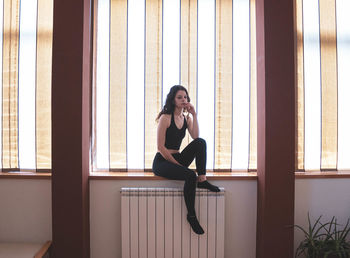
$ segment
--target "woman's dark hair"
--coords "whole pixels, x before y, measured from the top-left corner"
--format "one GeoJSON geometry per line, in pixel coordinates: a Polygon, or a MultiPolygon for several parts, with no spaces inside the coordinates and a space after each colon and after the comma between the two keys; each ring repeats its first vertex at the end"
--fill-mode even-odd
{"type": "Polygon", "coordinates": [[[188,95],[187,89],[181,85],[176,85],[172,86],[167,96],[166,101],[164,106],[158,115],[156,119],[156,121],[158,121],[162,114],[172,114],[175,108],[174,100],[176,95],[179,90],[182,90],[186,92],[187,97],[187,101],[190,102],[190,99],[188,95]]]}

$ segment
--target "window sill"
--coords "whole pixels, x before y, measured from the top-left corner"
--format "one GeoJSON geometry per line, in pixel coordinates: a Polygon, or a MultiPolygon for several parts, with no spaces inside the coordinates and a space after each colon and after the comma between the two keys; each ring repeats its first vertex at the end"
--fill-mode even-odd
{"type": "MultiPolygon", "coordinates": [[[[168,180],[158,176],[156,176],[151,172],[91,172],[89,178],[89,179],[94,180],[168,180]]],[[[207,174],[207,178],[211,180],[257,180],[257,172],[235,172],[231,173],[227,172],[212,172],[207,174]]],[[[0,172],[0,179],[51,179],[51,173],[44,173],[26,172],[20,171],[22,172],[0,172]]]]}
{"type": "MultiPolygon", "coordinates": [[[[88,179],[95,180],[168,180],[158,176],[156,176],[151,172],[91,172],[88,179]]],[[[314,179],[321,178],[319,179],[336,178],[350,178],[350,171],[313,171],[311,172],[295,172],[295,179],[314,179]]],[[[209,172],[206,177],[211,180],[257,180],[257,172],[209,172]]],[[[51,179],[51,173],[44,173],[26,172],[20,171],[22,172],[0,172],[0,179],[51,179]]]]}
{"type": "Polygon", "coordinates": [[[0,172],[0,179],[39,179],[51,179],[51,173],[45,173],[39,172],[41,173],[31,172],[25,172],[21,171],[19,172],[0,172]]]}
{"type": "MultiPolygon", "coordinates": [[[[169,180],[155,175],[154,176],[153,172],[91,172],[89,178],[89,179],[94,180],[169,180]]],[[[243,173],[235,172],[231,173],[227,172],[212,172],[207,174],[207,178],[211,180],[257,180],[257,172],[241,172],[243,173]]]]}
{"type": "Polygon", "coordinates": [[[295,178],[298,179],[312,178],[313,179],[320,178],[324,179],[329,178],[350,178],[350,171],[311,171],[309,172],[295,172],[295,178]]]}

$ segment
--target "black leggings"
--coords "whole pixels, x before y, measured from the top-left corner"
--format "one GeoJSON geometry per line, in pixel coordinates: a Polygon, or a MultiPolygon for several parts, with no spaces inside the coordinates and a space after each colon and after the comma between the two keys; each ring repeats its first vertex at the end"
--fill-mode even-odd
{"type": "Polygon", "coordinates": [[[192,163],[195,157],[196,168],[198,175],[206,175],[206,143],[204,139],[200,138],[196,138],[180,153],[171,154],[182,166],[178,165],[166,160],[158,151],[154,159],[152,168],[155,175],[163,177],[174,180],[185,180],[184,189],[184,197],[189,216],[190,215],[195,215],[195,211],[194,207],[195,203],[196,186],[197,176],[195,172],[187,167],[192,163]]]}

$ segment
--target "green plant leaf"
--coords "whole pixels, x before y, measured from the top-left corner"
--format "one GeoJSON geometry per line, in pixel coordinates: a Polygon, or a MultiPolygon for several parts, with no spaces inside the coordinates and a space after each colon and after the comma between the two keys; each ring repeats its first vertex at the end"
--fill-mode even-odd
{"type": "Polygon", "coordinates": [[[323,257],[332,258],[336,257],[345,258],[350,258],[350,242],[346,239],[350,233],[350,220],[349,218],[346,224],[341,231],[341,225],[337,223],[337,219],[334,215],[330,221],[325,223],[321,222],[322,216],[318,217],[314,223],[311,223],[310,215],[308,212],[308,224],[306,229],[298,225],[294,225],[294,227],[302,231],[304,235],[304,240],[301,241],[298,246],[295,253],[295,257],[302,255],[304,255],[308,258],[318,258],[323,257]]]}
{"type": "Polygon", "coordinates": [[[348,219],[346,225],[345,224],[344,228],[341,233],[340,236],[341,239],[345,239],[348,235],[350,231],[349,222],[350,224],[350,219],[348,219]]]}

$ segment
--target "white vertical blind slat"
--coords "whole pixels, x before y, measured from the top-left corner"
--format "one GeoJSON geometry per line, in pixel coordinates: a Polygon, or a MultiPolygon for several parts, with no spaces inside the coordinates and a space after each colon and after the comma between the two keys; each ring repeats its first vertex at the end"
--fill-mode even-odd
{"type": "MultiPolygon", "coordinates": [[[[1,43],[0,51],[0,55],[2,58],[3,54],[3,14],[3,0],[0,0],[0,45],[1,43]]],[[[1,118],[3,114],[2,107],[2,79],[3,63],[1,59],[0,66],[0,81],[1,85],[0,96],[1,103],[0,108],[0,112],[1,118]]],[[[2,158],[0,158],[0,168],[2,168],[2,158]]],[[[2,143],[2,134],[1,132],[0,135],[0,143],[2,143]]],[[[0,157],[2,157],[2,148],[0,148],[0,157]]],[[[0,131],[2,132],[2,123],[0,123],[0,131]]]]}
{"type": "Polygon", "coordinates": [[[20,1],[20,42],[19,47],[19,84],[18,93],[19,117],[18,115],[19,123],[19,133],[18,137],[19,143],[19,164],[20,168],[31,169],[36,169],[36,154],[35,111],[36,107],[35,103],[36,89],[36,41],[37,33],[36,29],[37,13],[37,0],[20,1]]]}
{"type": "Polygon", "coordinates": [[[127,165],[129,169],[144,169],[144,67],[145,53],[144,49],[145,33],[145,1],[129,0],[128,3],[128,25],[127,76],[127,165]]]}
{"type": "Polygon", "coordinates": [[[338,65],[338,169],[350,169],[350,161],[349,157],[350,151],[350,119],[349,121],[350,113],[350,86],[349,88],[350,76],[349,70],[350,64],[350,21],[349,17],[350,7],[350,2],[347,0],[336,0],[337,28],[337,43],[338,65]]]}
{"type": "Polygon", "coordinates": [[[96,75],[97,79],[96,96],[96,162],[97,167],[107,169],[109,168],[109,96],[109,37],[110,21],[109,17],[110,9],[110,4],[109,0],[98,0],[98,11],[97,34],[97,60],[96,75]]]}
{"type": "Polygon", "coordinates": [[[165,103],[166,97],[171,87],[180,83],[180,40],[180,0],[164,0],[163,3],[163,106],[165,103]]]}
{"type": "Polygon", "coordinates": [[[305,89],[305,170],[320,170],[321,138],[321,106],[320,57],[319,14],[319,7],[318,0],[308,0],[303,2],[303,7],[304,15],[303,13],[304,29],[304,67],[305,89]]]}

